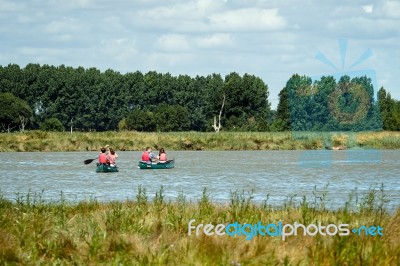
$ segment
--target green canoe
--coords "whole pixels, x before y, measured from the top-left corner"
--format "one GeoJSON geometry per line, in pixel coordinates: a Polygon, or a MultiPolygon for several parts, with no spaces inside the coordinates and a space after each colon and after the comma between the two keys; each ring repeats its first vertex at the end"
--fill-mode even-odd
{"type": "Polygon", "coordinates": [[[118,172],[118,167],[116,166],[112,166],[104,164],[97,164],[96,171],[97,173],[101,172],[99,173],[117,172],[118,172]]]}
{"type": "Polygon", "coordinates": [[[141,161],[139,163],[139,168],[142,169],[169,169],[174,168],[174,165],[175,161],[173,160],[169,160],[165,162],[157,162],[159,163],[153,162],[153,163],[141,161]]]}

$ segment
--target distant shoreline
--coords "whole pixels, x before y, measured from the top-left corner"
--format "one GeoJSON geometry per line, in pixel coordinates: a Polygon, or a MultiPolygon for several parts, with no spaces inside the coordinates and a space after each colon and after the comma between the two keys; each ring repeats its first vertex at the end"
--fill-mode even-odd
{"type": "Polygon", "coordinates": [[[115,132],[110,131],[104,132],[60,132],[26,131],[27,132],[5,133],[0,133],[0,152],[23,152],[44,151],[48,152],[73,151],[96,151],[107,144],[119,151],[142,151],[146,146],[159,147],[163,147],[168,150],[293,150],[327,150],[366,149],[400,149],[400,132],[396,131],[366,132],[243,132],[142,132],[123,131],[115,132]]]}

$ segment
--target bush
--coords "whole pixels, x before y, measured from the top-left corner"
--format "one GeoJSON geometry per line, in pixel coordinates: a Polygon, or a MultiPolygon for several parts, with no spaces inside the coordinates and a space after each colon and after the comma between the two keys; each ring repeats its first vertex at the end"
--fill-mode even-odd
{"type": "Polygon", "coordinates": [[[128,119],[124,118],[120,121],[119,121],[118,125],[118,129],[121,131],[126,130],[128,130],[127,120],[128,119]]]}
{"type": "Polygon", "coordinates": [[[47,119],[41,124],[40,129],[44,131],[64,131],[64,127],[60,121],[56,118],[50,118],[48,119],[47,119]]]}
{"type": "Polygon", "coordinates": [[[154,116],[152,112],[140,110],[141,109],[134,109],[128,116],[126,119],[126,123],[128,130],[145,131],[149,132],[155,130],[154,116]]]}
{"type": "Polygon", "coordinates": [[[173,131],[184,131],[188,130],[190,126],[189,115],[187,108],[180,105],[171,105],[161,104],[156,108],[155,117],[156,127],[158,131],[166,132],[173,131]]]}
{"type": "Polygon", "coordinates": [[[17,97],[10,93],[0,93],[0,127],[1,125],[0,131],[10,132],[19,126],[22,132],[23,131],[28,122],[31,118],[32,114],[32,111],[30,107],[27,102],[17,97]]]}

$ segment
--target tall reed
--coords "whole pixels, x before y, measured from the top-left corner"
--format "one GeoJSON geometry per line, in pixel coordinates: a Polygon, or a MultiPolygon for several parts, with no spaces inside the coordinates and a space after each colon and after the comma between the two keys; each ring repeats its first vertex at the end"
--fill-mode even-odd
{"type": "Polygon", "coordinates": [[[169,150],[277,150],[330,149],[334,146],[346,146],[346,148],[400,149],[400,132],[361,132],[357,133],[345,132],[218,132],[155,132],[151,133],[122,131],[118,132],[75,132],[71,133],[63,132],[57,132],[28,131],[23,133],[0,133],[0,152],[11,151],[96,151],[107,144],[118,150],[129,150],[133,151],[142,150],[147,146],[154,146],[163,147],[169,150]]]}
{"type": "Polygon", "coordinates": [[[327,186],[319,192],[316,187],[312,198],[300,198],[290,195],[282,206],[270,206],[266,200],[262,203],[253,202],[252,191],[232,191],[229,203],[216,203],[212,202],[209,192],[204,188],[202,198],[194,202],[188,201],[182,192],[175,201],[165,199],[165,191],[162,186],[149,201],[146,189],[140,186],[135,197],[122,202],[100,203],[93,199],[80,202],[67,202],[61,194],[58,202],[45,202],[41,193],[29,193],[25,195],[18,195],[11,202],[0,195],[0,265],[68,264],[87,265],[107,264],[140,265],[146,264],[167,265],[400,265],[400,209],[390,212],[386,210],[387,199],[383,185],[378,188],[373,187],[366,193],[358,196],[355,190],[343,207],[336,210],[326,208],[326,196],[327,186]],[[369,236],[353,234],[346,236],[302,236],[288,236],[284,242],[280,237],[262,236],[258,235],[251,240],[246,240],[245,236],[208,236],[201,232],[197,237],[194,231],[188,236],[188,222],[193,219],[195,225],[211,223],[255,223],[259,221],[264,224],[281,222],[285,224],[299,222],[306,224],[313,223],[332,224],[347,223],[352,226],[381,226],[384,230],[383,236],[369,236]]]}

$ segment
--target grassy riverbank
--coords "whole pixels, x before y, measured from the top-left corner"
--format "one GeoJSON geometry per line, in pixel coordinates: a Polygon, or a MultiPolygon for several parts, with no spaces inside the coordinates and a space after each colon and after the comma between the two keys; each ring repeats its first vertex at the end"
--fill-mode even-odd
{"type": "Polygon", "coordinates": [[[259,204],[252,203],[251,193],[232,192],[230,202],[226,204],[214,204],[205,190],[202,198],[195,202],[188,202],[182,194],[174,202],[166,201],[162,187],[150,201],[145,189],[139,187],[136,198],[122,202],[100,203],[94,200],[76,203],[67,203],[63,200],[53,203],[44,203],[39,195],[19,196],[13,203],[0,197],[0,264],[35,265],[43,264],[112,265],[289,265],[400,265],[400,209],[393,213],[387,213],[383,208],[386,200],[380,191],[372,190],[361,198],[352,211],[349,202],[340,210],[332,211],[325,209],[323,197],[317,197],[310,202],[306,200],[296,203],[289,199],[280,207],[271,207],[267,203],[259,204]],[[349,224],[349,229],[361,226],[379,226],[383,228],[383,236],[359,235],[351,233],[347,236],[288,236],[284,242],[281,237],[257,236],[247,241],[245,236],[201,236],[188,235],[188,222],[195,218],[194,225],[210,223],[216,225],[236,222],[253,224],[261,221],[264,225],[281,221],[285,224],[293,224],[297,222],[304,224],[349,224]]]}
{"type": "Polygon", "coordinates": [[[325,149],[334,146],[344,146],[350,148],[400,149],[400,132],[383,132],[335,133],[307,132],[303,133],[281,132],[189,132],[154,133],[130,132],[126,131],[118,132],[93,132],[87,133],[77,132],[69,133],[65,132],[59,133],[54,132],[32,131],[22,133],[18,132],[9,134],[5,133],[0,133],[0,151],[90,151],[97,150],[104,145],[108,144],[118,150],[141,150],[145,147],[158,145],[169,150],[292,150],[325,149]]]}

